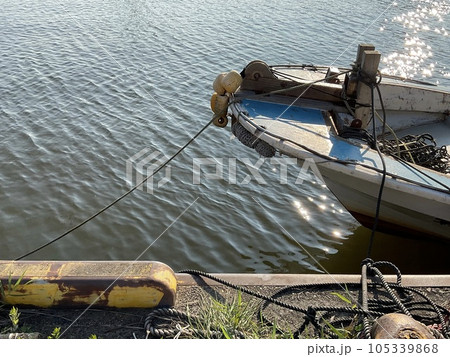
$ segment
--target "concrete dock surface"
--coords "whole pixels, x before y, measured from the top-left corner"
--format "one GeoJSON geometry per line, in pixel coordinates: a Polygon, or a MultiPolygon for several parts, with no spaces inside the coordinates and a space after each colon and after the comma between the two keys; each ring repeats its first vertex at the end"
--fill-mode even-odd
{"type": "MultiPolygon", "coordinates": [[[[51,335],[55,328],[60,328],[60,338],[88,338],[94,335],[98,338],[109,339],[140,339],[148,337],[144,324],[147,316],[154,309],[140,307],[118,308],[94,304],[90,305],[72,307],[25,307],[19,306],[21,331],[38,332],[41,339],[51,335]]],[[[291,274],[212,274],[219,278],[251,290],[263,295],[269,296],[286,287],[308,284],[332,284],[333,288],[326,287],[323,291],[319,288],[303,289],[301,293],[287,294],[281,297],[287,302],[301,307],[316,306],[347,306],[346,302],[338,298],[333,292],[346,293],[358,300],[360,293],[357,287],[361,280],[360,275],[291,274]],[[346,284],[353,286],[350,290],[346,284]]],[[[225,303],[237,295],[237,290],[207,278],[180,273],[174,275],[176,279],[176,295],[173,308],[196,315],[209,298],[225,303]]],[[[450,311],[450,275],[406,275],[402,277],[402,286],[416,288],[438,305],[450,311]]],[[[282,321],[287,321],[292,324],[296,325],[296,319],[302,319],[291,311],[276,306],[268,314],[282,321]]],[[[0,329],[8,325],[7,316],[7,307],[3,307],[0,316],[0,329]]],[[[242,299],[258,303],[262,300],[243,292],[242,299]]],[[[396,282],[396,276],[388,275],[384,277],[389,282],[396,282]]]]}

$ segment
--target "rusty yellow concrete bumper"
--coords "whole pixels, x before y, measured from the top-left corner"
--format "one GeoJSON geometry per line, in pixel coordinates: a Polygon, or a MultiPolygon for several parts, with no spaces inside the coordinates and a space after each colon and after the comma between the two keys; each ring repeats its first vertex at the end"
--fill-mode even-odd
{"type": "Polygon", "coordinates": [[[0,261],[0,280],[2,285],[1,298],[5,303],[15,305],[28,305],[42,307],[77,307],[90,305],[119,308],[149,308],[159,306],[174,306],[176,297],[177,281],[171,268],[161,262],[141,261],[0,261]]]}

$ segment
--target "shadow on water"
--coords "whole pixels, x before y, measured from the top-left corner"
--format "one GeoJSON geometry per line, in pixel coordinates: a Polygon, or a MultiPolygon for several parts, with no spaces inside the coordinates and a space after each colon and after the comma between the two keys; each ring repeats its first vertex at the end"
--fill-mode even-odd
{"type": "MultiPolygon", "coordinates": [[[[381,233],[377,233],[373,244],[371,258],[375,261],[386,260],[391,262],[397,266],[403,274],[450,274],[450,242],[435,240],[430,238],[418,239],[396,236],[381,233]]],[[[363,226],[359,226],[348,238],[339,249],[339,252],[320,263],[331,273],[359,273],[362,260],[366,258],[368,249],[371,231],[363,226]]]]}

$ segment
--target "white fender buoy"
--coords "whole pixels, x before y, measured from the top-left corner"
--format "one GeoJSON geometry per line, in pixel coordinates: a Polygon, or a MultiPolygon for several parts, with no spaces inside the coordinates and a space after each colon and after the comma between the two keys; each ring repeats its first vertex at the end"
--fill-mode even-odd
{"type": "Polygon", "coordinates": [[[213,90],[220,95],[224,95],[226,91],[222,84],[222,82],[224,78],[227,74],[227,72],[223,72],[217,76],[213,83],[213,90]]]}
{"type": "Polygon", "coordinates": [[[226,115],[226,113],[228,105],[228,100],[229,100],[228,96],[224,95],[220,95],[216,92],[212,94],[211,101],[211,107],[212,111],[216,114],[222,114],[226,115]]]}
{"type": "Polygon", "coordinates": [[[221,83],[224,89],[229,93],[233,93],[238,89],[242,82],[242,78],[239,72],[232,70],[224,76],[221,83]]]}

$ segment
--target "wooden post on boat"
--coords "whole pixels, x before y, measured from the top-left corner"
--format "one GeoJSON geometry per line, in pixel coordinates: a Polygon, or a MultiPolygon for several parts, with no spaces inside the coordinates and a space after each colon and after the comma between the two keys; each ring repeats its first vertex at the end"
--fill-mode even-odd
{"type": "Polygon", "coordinates": [[[361,67],[364,51],[373,51],[375,50],[375,46],[371,44],[359,44],[358,49],[356,63],[357,67],[361,67]]]}
{"type": "MultiPolygon", "coordinates": [[[[365,76],[367,80],[375,82],[381,56],[380,52],[376,51],[374,46],[369,44],[359,44],[356,66],[361,69],[361,74],[365,76]]],[[[371,88],[366,84],[360,80],[358,83],[356,93],[356,100],[357,104],[354,116],[362,121],[362,128],[366,128],[369,122],[371,114],[371,88]]]]}

